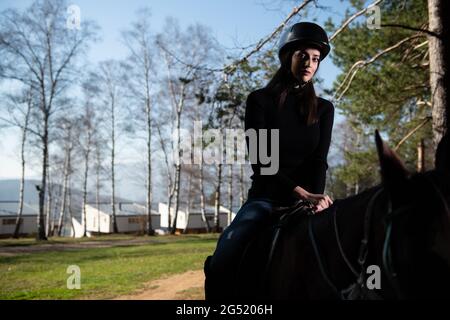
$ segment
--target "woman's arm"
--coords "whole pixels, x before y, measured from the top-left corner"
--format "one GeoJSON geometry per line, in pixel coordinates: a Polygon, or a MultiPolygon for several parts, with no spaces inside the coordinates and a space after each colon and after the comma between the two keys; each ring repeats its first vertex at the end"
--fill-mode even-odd
{"type": "Polygon", "coordinates": [[[320,140],[318,145],[314,153],[312,160],[313,169],[312,174],[312,187],[311,192],[318,194],[322,194],[324,192],[326,179],[326,172],[328,168],[327,158],[331,140],[332,135],[332,131],[334,120],[334,107],[332,103],[326,100],[322,100],[324,101],[323,107],[327,108],[323,113],[320,118],[320,140]]]}
{"type": "Polygon", "coordinates": [[[333,202],[329,196],[324,194],[315,194],[311,193],[304,189],[299,186],[297,186],[294,190],[294,196],[295,196],[300,199],[310,201],[313,205],[314,203],[314,209],[317,213],[318,212],[329,207],[329,206],[333,204],[333,202]]]}

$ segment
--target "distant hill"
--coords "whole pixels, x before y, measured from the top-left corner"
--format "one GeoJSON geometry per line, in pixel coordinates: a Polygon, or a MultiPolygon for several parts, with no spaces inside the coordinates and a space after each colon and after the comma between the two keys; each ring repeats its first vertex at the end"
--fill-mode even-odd
{"type": "MultiPolygon", "coordinates": [[[[20,179],[10,179],[8,180],[0,180],[0,201],[18,201],[19,197],[20,179]]],[[[35,186],[39,184],[39,180],[25,180],[24,197],[24,201],[30,204],[39,204],[38,193],[35,186]]]]}
{"type": "MultiPolygon", "coordinates": [[[[0,181],[0,201],[19,201],[20,179],[5,179],[0,181]]],[[[35,186],[40,184],[40,181],[36,180],[25,180],[24,195],[24,202],[33,205],[39,204],[38,192],[35,186]]],[[[72,208],[75,216],[77,217],[81,216],[82,196],[82,191],[77,189],[71,189],[72,199],[72,208]]],[[[59,198],[62,191],[61,185],[53,185],[52,191],[55,198],[59,198]]],[[[100,195],[100,202],[104,202],[107,203],[111,201],[111,195],[100,195]]],[[[94,193],[88,193],[87,198],[88,203],[95,203],[96,198],[94,193]]],[[[119,197],[116,196],[117,202],[132,202],[131,200],[119,197]]],[[[53,203],[53,211],[59,212],[59,206],[57,203],[53,203]]]]}

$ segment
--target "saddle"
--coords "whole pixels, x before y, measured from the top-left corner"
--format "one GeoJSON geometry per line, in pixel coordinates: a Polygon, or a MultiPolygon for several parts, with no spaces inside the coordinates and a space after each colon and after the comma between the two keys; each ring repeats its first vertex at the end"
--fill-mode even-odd
{"type": "Polygon", "coordinates": [[[239,266],[236,275],[236,283],[244,285],[236,289],[235,294],[245,299],[247,298],[266,299],[268,296],[267,288],[269,271],[275,254],[282,230],[287,228],[288,226],[292,227],[293,223],[297,224],[299,219],[303,216],[314,214],[313,206],[309,201],[299,200],[290,206],[273,206],[272,211],[269,218],[263,226],[253,235],[252,240],[248,242],[244,251],[241,256],[239,266]],[[254,271],[259,269],[259,273],[254,271]]]}
{"type": "MultiPolygon", "coordinates": [[[[281,230],[286,226],[292,224],[292,219],[301,215],[310,215],[314,214],[313,206],[309,201],[299,200],[290,206],[273,206],[272,211],[266,225],[264,226],[254,234],[252,239],[246,246],[244,251],[241,256],[237,273],[236,283],[245,283],[244,287],[237,288],[234,292],[241,297],[255,297],[255,292],[262,295],[263,298],[265,293],[265,287],[267,276],[277,245],[281,230]],[[255,266],[263,266],[262,273],[255,274],[255,266]]],[[[212,284],[212,279],[205,279],[205,298],[208,300],[214,300],[213,296],[221,293],[214,292],[216,288],[212,284]]],[[[211,278],[211,274],[209,271],[209,265],[212,257],[208,256],[204,264],[204,271],[207,278],[211,278]]]]}
{"type": "Polygon", "coordinates": [[[270,247],[269,253],[265,270],[264,274],[267,275],[272,261],[281,230],[287,225],[288,225],[291,219],[299,215],[314,215],[313,203],[303,200],[298,200],[294,205],[290,206],[277,206],[273,207],[272,213],[272,217],[275,222],[273,225],[274,230],[270,247]]]}

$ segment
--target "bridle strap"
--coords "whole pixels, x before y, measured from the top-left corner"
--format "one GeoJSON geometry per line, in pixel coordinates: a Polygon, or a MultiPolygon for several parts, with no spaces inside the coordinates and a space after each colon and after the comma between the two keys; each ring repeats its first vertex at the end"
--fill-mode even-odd
{"type": "Polygon", "coordinates": [[[374,210],[375,202],[377,198],[382,192],[384,188],[380,188],[372,197],[369,201],[368,207],[367,207],[364,220],[364,235],[361,241],[359,253],[358,262],[361,268],[361,273],[364,273],[364,266],[367,258],[368,252],[368,246],[370,234],[370,227],[372,215],[374,210]]]}
{"type": "Polygon", "coordinates": [[[334,226],[335,231],[336,239],[337,244],[342,257],[345,262],[350,270],[354,275],[354,276],[358,278],[359,276],[358,272],[356,271],[351,263],[347,257],[342,246],[341,240],[340,239],[338,226],[337,221],[337,209],[335,209],[333,214],[334,226]]]}
{"type": "Polygon", "coordinates": [[[315,255],[319,265],[319,268],[323,278],[327,284],[331,289],[335,295],[341,298],[341,295],[340,295],[338,290],[331,280],[328,277],[321,257],[314,234],[313,227],[312,222],[313,224],[313,217],[310,216],[308,220],[308,231],[309,235],[315,255]]]}
{"type": "MultiPolygon", "coordinates": [[[[360,264],[361,270],[359,274],[352,265],[344,252],[340,238],[337,222],[337,212],[334,212],[334,217],[333,215],[336,239],[341,255],[346,264],[357,279],[356,280],[358,286],[364,286],[365,272],[364,267],[368,251],[368,244],[370,233],[370,224],[374,205],[376,199],[381,193],[383,189],[381,187],[370,199],[364,218],[364,235],[360,245],[358,263],[360,264]]],[[[332,289],[333,293],[342,298],[344,295],[339,294],[339,291],[329,278],[326,272],[315,238],[312,225],[312,217],[309,218],[308,225],[309,237],[310,237],[314,252],[323,278],[330,288],[332,289]]]]}

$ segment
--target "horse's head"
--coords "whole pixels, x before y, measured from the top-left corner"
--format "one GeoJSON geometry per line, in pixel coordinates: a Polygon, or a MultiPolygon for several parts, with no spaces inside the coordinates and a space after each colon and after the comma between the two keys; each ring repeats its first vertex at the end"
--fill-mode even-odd
{"type": "Polygon", "coordinates": [[[383,186],[387,191],[390,201],[390,211],[385,219],[386,237],[383,253],[384,270],[390,280],[390,286],[400,295],[405,298],[432,297],[450,297],[450,162],[450,137],[448,133],[441,141],[437,149],[435,161],[436,166],[434,170],[423,173],[409,173],[400,159],[383,141],[377,130],[375,136],[380,165],[383,186]]]}

